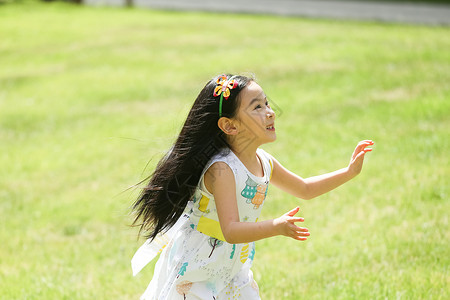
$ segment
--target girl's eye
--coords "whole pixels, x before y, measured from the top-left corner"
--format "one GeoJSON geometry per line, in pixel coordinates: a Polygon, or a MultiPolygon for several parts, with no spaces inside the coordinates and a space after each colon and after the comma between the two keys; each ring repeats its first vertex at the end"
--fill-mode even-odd
{"type": "Polygon", "coordinates": [[[261,106],[260,104],[256,106],[255,109],[259,109],[263,107],[261,106]]]}

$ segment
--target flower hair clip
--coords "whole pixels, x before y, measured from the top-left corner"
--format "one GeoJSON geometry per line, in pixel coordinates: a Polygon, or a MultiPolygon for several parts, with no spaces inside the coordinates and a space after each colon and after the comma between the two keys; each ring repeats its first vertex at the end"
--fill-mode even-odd
{"type": "Polygon", "coordinates": [[[219,111],[219,117],[223,116],[222,115],[222,106],[223,98],[228,99],[231,93],[231,91],[230,90],[235,88],[239,85],[238,84],[234,79],[228,80],[226,76],[227,75],[222,75],[216,80],[217,85],[214,90],[213,96],[216,97],[220,96],[219,111]]]}

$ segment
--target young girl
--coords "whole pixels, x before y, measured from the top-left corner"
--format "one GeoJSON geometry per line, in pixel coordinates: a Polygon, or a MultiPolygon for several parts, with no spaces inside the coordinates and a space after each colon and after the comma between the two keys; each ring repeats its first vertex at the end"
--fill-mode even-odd
{"type": "Polygon", "coordinates": [[[148,240],[137,252],[132,260],[134,276],[160,252],[160,257],[156,265],[153,278],[141,299],[169,300],[182,299],[260,299],[257,285],[250,269],[255,253],[255,241],[277,235],[284,235],[300,241],[305,241],[310,234],[306,228],[298,227],[295,223],[305,221],[300,217],[296,217],[299,207],[294,208],[280,217],[272,220],[257,221],[267,194],[269,181],[281,189],[299,198],[310,199],[332,190],[360,173],[365,155],[373,144],[370,140],[361,141],[356,147],[348,167],[320,176],[304,179],[287,170],[273,157],[259,147],[263,144],[276,141],[275,116],[262,89],[253,79],[243,76],[221,75],[209,81],[198,96],[174,145],[157,166],[148,183],[133,206],[136,216],[134,224],[139,224],[141,230],[147,233],[148,240]]]}

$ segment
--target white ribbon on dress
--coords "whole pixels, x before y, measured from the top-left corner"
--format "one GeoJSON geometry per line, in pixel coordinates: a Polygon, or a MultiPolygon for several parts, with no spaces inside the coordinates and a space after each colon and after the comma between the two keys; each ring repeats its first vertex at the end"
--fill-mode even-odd
{"type": "Polygon", "coordinates": [[[133,276],[135,276],[165,248],[170,242],[174,237],[178,230],[189,220],[189,216],[187,213],[183,213],[183,214],[173,226],[167,231],[163,233],[157,235],[157,237],[152,241],[149,239],[137,250],[133,257],[131,261],[131,265],[133,273],[133,276]]]}

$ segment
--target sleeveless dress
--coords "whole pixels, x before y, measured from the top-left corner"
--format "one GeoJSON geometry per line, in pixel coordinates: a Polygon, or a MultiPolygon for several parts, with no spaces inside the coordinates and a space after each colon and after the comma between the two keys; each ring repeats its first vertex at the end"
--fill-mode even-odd
{"type": "Polygon", "coordinates": [[[173,227],[166,232],[157,236],[152,242],[148,241],[141,246],[132,259],[133,274],[135,275],[160,252],[161,254],[155,266],[154,275],[149,285],[141,299],[159,300],[196,299],[209,299],[213,300],[238,299],[247,300],[260,299],[257,285],[250,270],[255,254],[255,243],[231,244],[226,242],[221,231],[213,194],[209,193],[204,184],[204,174],[214,162],[224,162],[230,167],[234,174],[236,185],[236,196],[238,207],[240,222],[257,222],[266,196],[273,168],[272,157],[262,149],[257,149],[257,154],[263,166],[264,176],[258,177],[249,172],[244,165],[230,149],[223,149],[208,162],[200,179],[193,198],[188,204],[184,213],[173,227]]]}

